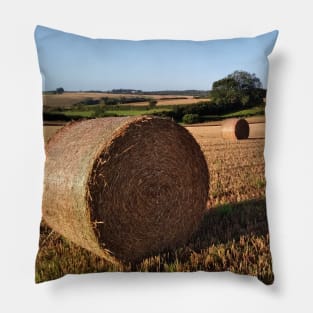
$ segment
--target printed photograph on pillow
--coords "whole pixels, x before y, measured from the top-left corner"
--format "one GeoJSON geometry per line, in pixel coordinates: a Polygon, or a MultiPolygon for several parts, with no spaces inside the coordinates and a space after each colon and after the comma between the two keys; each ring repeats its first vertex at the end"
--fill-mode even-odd
{"type": "Polygon", "coordinates": [[[265,284],[272,284],[274,279],[266,207],[266,184],[264,154],[265,132],[265,111],[269,63],[268,58],[274,47],[279,32],[274,31],[254,37],[203,41],[179,40],[140,40],[92,39],[37,25],[35,35],[40,71],[42,76],[43,126],[45,149],[44,189],[42,199],[42,217],[35,273],[36,283],[57,279],[67,274],[106,272],[162,272],[227,271],[256,277],[265,284]]]}

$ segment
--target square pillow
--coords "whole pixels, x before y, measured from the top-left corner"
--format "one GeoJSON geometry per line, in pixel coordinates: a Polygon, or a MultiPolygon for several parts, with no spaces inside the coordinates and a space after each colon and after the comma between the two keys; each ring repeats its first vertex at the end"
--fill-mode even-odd
{"type": "Polygon", "coordinates": [[[255,37],[205,41],[175,40],[145,40],[139,41],[104,39],[92,39],[40,26],[34,32],[43,84],[43,124],[46,154],[39,247],[36,262],[36,283],[55,279],[68,274],[114,271],[162,272],[225,271],[255,276],[266,284],[271,284],[274,279],[269,241],[269,233],[266,213],[264,148],[265,134],[265,112],[268,69],[268,56],[272,51],[279,32],[275,31],[255,37]]]}

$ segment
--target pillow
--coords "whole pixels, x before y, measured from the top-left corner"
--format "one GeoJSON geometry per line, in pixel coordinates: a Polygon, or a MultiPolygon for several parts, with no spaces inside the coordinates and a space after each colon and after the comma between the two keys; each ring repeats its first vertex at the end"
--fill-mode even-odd
{"type": "Polygon", "coordinates": [[[34,32],[43,84],[43,123],[46,154],[39,247],[36,262],[36,283],[55,279],[68,274],[114,271],[163,272],[226,271],[254,276],[266,284],[272,284],[274,279],[269,241],[269,232],[266,212],[264,148],[265,134],[265,107],[268,72],[268,59],[279,33],[275,31],[255,37],[205,41],[175,40],[145,40],[139,41],[87,38],[40,26],[34,32]]]}

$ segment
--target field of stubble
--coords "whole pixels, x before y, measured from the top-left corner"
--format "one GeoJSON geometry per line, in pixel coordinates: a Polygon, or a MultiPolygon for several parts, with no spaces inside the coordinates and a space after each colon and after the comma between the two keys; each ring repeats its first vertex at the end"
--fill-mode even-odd
{"type": "MultiPolygon", "coordinates": [[[[144,259],[140,264],[125,267],[125,271],[156,271],[160,272],[189,271],[229,271],[256,276],[266,283],[272,283],[273,277],[266,212],[265,193],[264,160],[263,156],[264,144],[264,123],[250,124],[250,139],[234,142],[223,140],[220,136],[220,126],[200,126],[188,128],[200,145],[204,153],[208,163],[210,178],[208,209],[202,224],[187,244],[172,251],[165,251],[155,256],[144,259]]],[[[42,223],[40,229],[40,235],[39,250],[36,262],[36,281],[39,282],[60,277],[67,273],[86,273],[104,271],[115,271],[116,268],[97,256],[86,250],[77,246],[58,234],[42,223]]],[[[45,139],[51,136],[60,126],[46,126],[44,130],[45,139]]]]}

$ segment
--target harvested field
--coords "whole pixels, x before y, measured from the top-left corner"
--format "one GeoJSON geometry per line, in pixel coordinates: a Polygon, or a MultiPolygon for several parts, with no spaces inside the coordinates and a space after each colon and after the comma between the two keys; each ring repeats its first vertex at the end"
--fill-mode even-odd
{"type": "Polygon", "coordinates": [[[91,98],[97,100],[105,96],[105,94],[101,93],[65,93],[61,94],[44,94],[43,97],[43,105],[49,107],[62,107],[66,108],[76,104],[86,99],[91,98]]]}
{"type": "MultiPolygon", "coordinates": [[[[220,122],[210,122],[212,123],[200,124],[199,124],[195,126],[186,126],[187,129],[195,136],[197,140],[201,139],[200,140],[208,138],[222,138],[222,127],[220,122]]],[[[263,123],[249,123],[250,131],[249,135],[249,139],[264,139],[265,137],[265,124],[263,123]]]]}
{"type": "MultiPolygon", "coordinates": [[[[264,123],[250,124],[250,134],[249,139],[236,142],[227,141],[217,136],[220,132],[219,126],[191,126],[187,128],[199,143],[208,162],[210,175],[210,185],[208,210],[203,221],[198,230],[190,240],[188,244],[179,248],[161,253],[145,259],[139,264],[135,265],[131,268],[124,268],[124,271],[134,270],[139,271],[166,271],[170,272],[181,271],[232,271],[237,273],[254,275],[266,283],[272,283],[273,279],[268,229],[266,214],[264,164],[264,123]]],[[[120,270],[94,254],[76,245],[50,229],[46,224],[42,223],[41,227],[40,250],[37,257],[36,278],[37,282],[62,276],[66,273],[77,273],[120,270]]],[[[264,119],[257,118],[248,122],[263,122],[264,119]]]]}
{"type": "MultiPolygon", "coordinates": [[[[197,124],[189,125],[184,127],[189,130],[188,131],[192,133],[197,140],[201,139],[210,138],[222,138],[221,127],[221,121],[215,121],[217,122],[212,122],[197,124]]],[[[249,139],[265,139],[265,125],[263,117],[258,117],[252,118],[252,117],[247,119],[248,123],[249,121],[250,130],[249,139]]],[[[66,123],[45,123],[44,128],[44,139],[46,143],[49,140],[57,130],[61,128],[66,123]]]]}
{"type": "Polygon", "coordinates": [[[173,105],[192,104],[197,103],[203,101],[208,101],[208,99],[196,99],[192,96],[170,95],[156,95],[134,94],[118,94],[104,93],[72,92],[68,92],[61,94],[43,94],[43,103],[45,107],[55,108],[60,107],[64,108],[68,108],[83,101],[87,99],[99,100],[104,97],[115,98],[123,97],[132,98],[142,97],[147,98],[147,102],[134,102],[130,104],[132,105],[145,106],[149,105],[148,99],[152,98],[158,101],[157,105],[173,105]]]}
{"type": "Polygon", "coordinates": [[[50,138],[61,128],[63,127],[63,125],[57,126],[59,125],[46,125],[48,126],[44,126],[43,130],[44,138],[45,143],[47,143],[50,138]]]}

